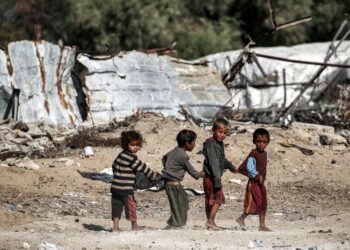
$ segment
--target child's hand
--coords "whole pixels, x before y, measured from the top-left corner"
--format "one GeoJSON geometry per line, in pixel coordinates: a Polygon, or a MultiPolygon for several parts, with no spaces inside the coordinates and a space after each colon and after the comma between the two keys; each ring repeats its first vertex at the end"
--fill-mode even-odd
{"type": "Polygon", "coordinates": [[[199,174],[200,178],[204,178],[205,174],[205,172],[204,171],[200,171],[199,174]]]}
{"type": "Polygon", "coordinates": [[[156,182],[160,182],[158,181],[162,180],[162,175],[160,173],[156,173],[155,180],[156,182]]]}
{"type": "Polygon", "coordinates": [[[236,169],[229,170],[233,173],[238,173],[238,170],[237,169],[236,169]]]}
{"type": "Polygon", "coordinates": [[[263,178],[260,174],[259,179],[259,183],[261,186],[264,182],[263,178]]]}

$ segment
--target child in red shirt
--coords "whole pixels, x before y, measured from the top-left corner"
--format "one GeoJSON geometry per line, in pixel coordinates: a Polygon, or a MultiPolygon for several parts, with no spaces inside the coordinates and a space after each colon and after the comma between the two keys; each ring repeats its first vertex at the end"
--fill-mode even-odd
{"type": "Polygon", "coordinates": [[[244,204],[244,211],[240,217],[235,220],[241,226],[242,230],[246,230],[245,222],[245,218],[250,214],[259,214],[259,231],[271,231],[265,224],[265,218],[267,206],[267,202],[266,189],[264,183],[266,177],[267,155],[265,150],[270,140],[270,136],[268,130],[261,128],[259,128],[254,131],[253,136],[253,143],[255,144],[256,148],[252,150],[244,162],[238,167],[238,172],[248,177],[249,177],[248,183],[246,189],[244,204]]]}

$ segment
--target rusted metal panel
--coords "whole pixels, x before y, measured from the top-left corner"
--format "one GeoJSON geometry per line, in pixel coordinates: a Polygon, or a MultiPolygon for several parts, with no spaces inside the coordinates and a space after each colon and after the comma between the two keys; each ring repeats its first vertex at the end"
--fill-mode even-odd
{"type": "MultiPolygon", "coordinates": [[[[67,47],[63,47],[44,41],[39,42],[27,41],[12,42],[8,46],[8,52],[1,51],[0,56],[0,68],[1,72],[0,79],[0,84],[2,96],[11,94],[13,88],[21,89],[19,100],[20,104],[19,109],[18,118],[25,122],[35,122],[39,120],[49,120],[54,123],[58,124],[75,125],[81,122],[76,99],[76,92],[71,77],[71,70],[75,63],[75,48],[67,47]]],[[[4,110],[4,104],[7,100],[2,98],[4,102],[0,106],[1,111],[4,110]]]]}

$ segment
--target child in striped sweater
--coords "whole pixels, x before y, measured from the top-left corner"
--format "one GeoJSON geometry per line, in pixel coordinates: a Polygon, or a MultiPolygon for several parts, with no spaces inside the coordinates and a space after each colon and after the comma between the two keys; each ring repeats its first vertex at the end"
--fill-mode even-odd
{"type": "Polygon", "coordinates": [[[125,131],[121,133],[121,145],[123,150],[114,161],[112,166],[113,172],[113,178],[111,188],[112,197],[111,202],[112,208],[113,232],[120,231],[119,223],[123,209],[124,207],[126,217],[131,223],[131,230],[139,230],[145,228],[137,224],[136,207],[136,201],[134,195],[134,187],[137,171],[144,173],[147,178],[151,180],[161,180],[161,175],[147,167],[146,164],[139,160],[136,154],[141,148],[143,140],[141,134],[136,131],[125,131]]]}

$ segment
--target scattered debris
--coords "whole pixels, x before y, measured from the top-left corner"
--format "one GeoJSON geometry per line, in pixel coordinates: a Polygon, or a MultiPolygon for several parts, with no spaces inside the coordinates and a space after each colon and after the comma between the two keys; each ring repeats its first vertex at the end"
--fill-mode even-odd
{"type": "Polygon", "coordinates": [[[40,168],[40,166],[33,161],[29,160],[26,161],[22,162],[21,162],[16,166],[22,168],[23,168],[31,170],[39,170],[40,168]]]}
{"type": "Polygon", "coordinates": [[[230,178],[229,183],[235,183],[233,184],[241,185],[242,184],[242,180],[238,179],[231,179],[230,178]]]}
{"type": "Polygon", "coordinates": [[[47,242],[43,242],[41,243],[40,243],[37,249],[38,250],[64,250],[66,249],[60,246],[58,246],[52,243],[47,242]]]}
{"type": "Polygon", "coordinates": [[[261,240],[256,239],[252,241],[249,241],[249,243],[248,247],[251,248],[259,247],[263,247],[263,241],[261,240]]]}
{"type": "Polygon", "coordinates": [[[30,249],[30,245],[26,242],[25,241],[22,245],[22,248],[25,249],[30,249]]]}
{"type": "Polygon", "coordinates": [[[322,230],[318,230],[318,233],[332,233],[332,230],[330,229],[326,230],[320,229],[322,230]]]}
{"type": "Polygon", "coordinates": [[[305,148],[292,143],[287,143],[289,142],[285,141],[278,144],[282,145],[280,146],[288,147],[292,147],[296,148],[302,152],[303,154],[308,155],[312,155],[314,154],[313,150],[307,149],[305,148]]]}

